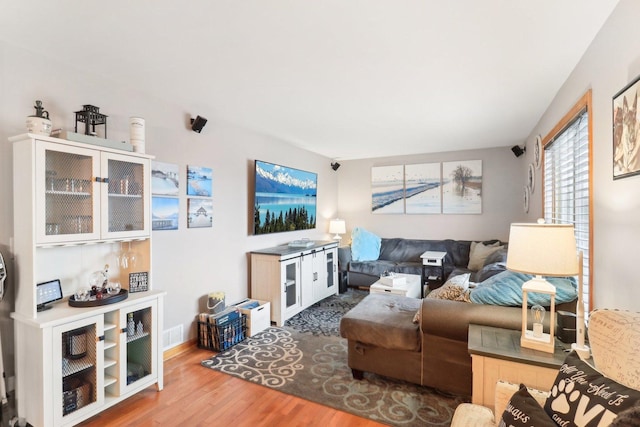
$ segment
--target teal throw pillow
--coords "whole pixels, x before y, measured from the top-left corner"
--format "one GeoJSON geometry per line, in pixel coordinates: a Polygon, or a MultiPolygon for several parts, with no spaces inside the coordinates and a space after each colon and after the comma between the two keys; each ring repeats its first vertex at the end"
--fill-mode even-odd
{"type": "MultiPolygon", "coordinates": [[[[522,285],[533,277],[532,275],[521,273],[512,272],[507,270],[497,274],[480,283],[470,292],[470,299],[472,303],[505,306],[522,306],[522,285]]],[[[547,281],[556,287],[556,304],[568,302],[572,301],[577,298],[577,286],[575,278],[571,277],[545,277],[547,281]]],[[[535,293],[529,293],[527,300],[529,306],[537,304],[547,307],[550,307],[550,296],[547,294],[535,293]]]]}
{"type": "Polygon", "coordinates": [[[377,260],[380,254],[381,242],[381,238],[378,236],[364,229],[364,228],[357,227],[352,230],[352,244],[351,242],[352,258],[353,261],[370,261],[377,260]]]}

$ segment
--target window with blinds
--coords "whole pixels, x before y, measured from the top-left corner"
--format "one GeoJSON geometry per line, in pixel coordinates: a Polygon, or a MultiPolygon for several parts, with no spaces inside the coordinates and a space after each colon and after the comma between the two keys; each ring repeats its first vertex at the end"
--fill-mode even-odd
{"type": "Polygon", "coordinates": [[[590,219],[590,161],[589,112],[585,106],[555,137],[545,144],[544,151],[544,215],[547,223],[568,224],[574,224],[578,250],[583,252],[583,293],[585,313],[590,313],[590,283],[591,235],[590,219]]]}

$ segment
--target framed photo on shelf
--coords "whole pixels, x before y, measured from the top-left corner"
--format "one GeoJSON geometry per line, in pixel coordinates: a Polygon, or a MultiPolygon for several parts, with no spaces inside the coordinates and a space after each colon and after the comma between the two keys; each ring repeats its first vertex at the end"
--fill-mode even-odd
{"type": "Polygon", "coordinates": [[[148,272],[137,272],[129,274],[129,293],[148,291],[148,272]]]}
{"type": "Polygon", "coordinates": [[[640,130],[640,121],[637,116],[638,98],[638,92],[640,89],[640,75],[638,77],[615,95],[614,95],[612,104],[613,126],[613,179],[619,179],[634,175],[640,174],[640,140],[638,140],[638,134],[640,130]]]}

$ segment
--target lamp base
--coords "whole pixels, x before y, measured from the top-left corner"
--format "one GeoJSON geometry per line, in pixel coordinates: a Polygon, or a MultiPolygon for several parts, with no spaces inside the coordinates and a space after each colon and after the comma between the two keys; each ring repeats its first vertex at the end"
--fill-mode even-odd
{"type": "Polygon", "coordinates": [[[342,239],[340,235],[339,234],[335,234],[333,237],[334,240],[336,240],[340,241],[342,239]]]}
{"type": "Polygon", "coordinates": [[[555,349],[555,344],[553,340],[549,334],[544,334],[540,337],[534,337],[533,332],[531,331],[526,331],[524,336],[521,336],[521,347],[545,352],[550,353],[554,353],[555,349]]]}
{"type": "Polygon", "coordinates": [[[571,349],[577,353],[582,360],[588,360],[590,357],[590,349],[587,345],[580,346],[576,343],[571,344],[571,349]]]}

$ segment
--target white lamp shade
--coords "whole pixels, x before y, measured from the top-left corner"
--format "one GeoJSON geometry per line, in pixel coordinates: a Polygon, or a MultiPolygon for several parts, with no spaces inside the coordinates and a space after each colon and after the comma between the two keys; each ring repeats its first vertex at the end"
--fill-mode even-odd
{"type": "Polygon", "coordinates": [[[346,233],[346,225],[344,220],[339,219],[335,219],[330,221],[329,229],[329,233],[336,234],[342,234],[346,233]]]}
{"type": "Polygon", "coordinates": [[[546,276],[576,276],[579,272],[578,259],[573,225],[555,224],[516,223],[511,224],[506,269],[518,272],[546,276]]]}

